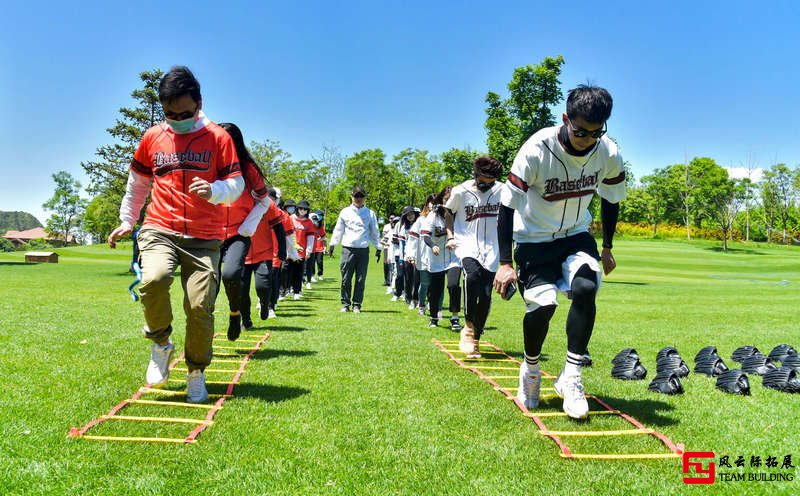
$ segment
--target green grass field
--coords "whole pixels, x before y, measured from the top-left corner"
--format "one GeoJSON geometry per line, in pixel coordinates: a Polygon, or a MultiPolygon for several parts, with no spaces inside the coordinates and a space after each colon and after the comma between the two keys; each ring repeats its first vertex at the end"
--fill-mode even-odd
{"type": "MultiPolygon", "coordinates": [[[[800,347],[800,249],[735,243],[729,253],[720,253],[717,243],[623,239],[616,242],[617,270],[605,280],[598,299],[597,323],[590,347],[595,365],[583,373],[586,389],[692,450],[746,458],[745,468],[718,468],[718,473],[791,475],[796,480],[768,482],[717,482],[710,486],[685,486],[679,459],[621,461],[563,460],[555,443],[540,435],[535,424],[488,384],[452,363],[430,340],[456,338],[447,328],[429,329],[425,320],[384,294],[381,265],[371,263],[363,315],[338,313],[339,263],[326,259],[326,278],[298,302],[281,302],[276,321],[261,322],[247,336],[273,335],[262,351],[254,356],[232,398],[194,446],[103,442],[67,438],[69,429],[87,424],[136,391],[143,383],[150,343],[140,336],[142,310],[126,294],[128,251],[94,247],[60,248],[60,264],[24,265],[22,253],[0,254],[0,465],[0,494],[590,494],[799,494],[798,469],[749,467],[750,456],[775,457],[780,465],[788,454],[800,466],[800,397],[762,388],[761,379],[751,375],[752,397],[731,396],[714,389],[714,379],[692,373],[684,381],[685,395],[672,397],[650,393],[646,387],[655,373],[655,353],[666,344],[676,346],[691,369],[698,349],[714,344],[730,366],[732,350],[749,343],[767,353],[780,342],[800,347]],[[623,347],[636,347],[649,373],[646,381],[618,381],[610,378],[610,359],[623,347]]],[[[519,358],[522,348],[522,299],[495,300],[485,338],[519,358]]],[[[569,439],[568,444],[577,452],[668,451],[651,436],[569,439]]],[[[566,343],[564,324],[569,302],[562,299],[544,349],[543,369],[557,375],[563,363],[566,343]]],[[[619,418],[596,416],[587,424],[555,418],[547,421],[552,430],[623,429],[631,427],[619,418]]],[[[182,349],[184,321],[179,283],[173,285],[176,348],[182,349]]],[[[222,293],[217,306],[217,331],[225,332],[227,303],[222,293]]],[[[142,434],[143,426],[115,424],[102,432],[142,434]]],[[[560,400],[545,401],[543,411],[560,411],[560,400]]],[[[173,435],[171,427],[151,427],[149,432],[173,435]]]]}

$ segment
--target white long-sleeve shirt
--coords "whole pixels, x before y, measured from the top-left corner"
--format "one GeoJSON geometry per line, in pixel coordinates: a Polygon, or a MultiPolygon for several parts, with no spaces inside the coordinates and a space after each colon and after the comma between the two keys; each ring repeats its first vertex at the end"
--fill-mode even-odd
{"type": "Polygon", "coordinates": [[[381,250],[380,233],[376,216],[370,209],[365,206],[358,208],[351,204],[340,212],[330,240],[330,247],[340,244],[345,247],[352,248],[368,248],[371,241],[377,250],[381,250]]]}

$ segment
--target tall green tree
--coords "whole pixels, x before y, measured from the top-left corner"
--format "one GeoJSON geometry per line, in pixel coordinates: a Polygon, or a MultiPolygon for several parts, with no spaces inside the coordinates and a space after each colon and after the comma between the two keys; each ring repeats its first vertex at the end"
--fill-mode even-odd
{"type": "Polygon", "coordinates": [[[474,168],[474,160],[482,154],[469,148],[463,149],[454,147],[441,154],[441,160],[444,173],[449,184],[454,185],[458,184],[473,176],[474,168]]]}
{"type": "Polygon", "coordinates": [[[489,154],[499,160],[505,168],[509,169],[517,152],[523,143],[538,130],[555,124],[556,120],[550,108],[563,100],[559,79],[564,58],[560,55],[554,58],[548,56],[539,64],[535,66],[528,65],[516,68],[508,85],[509,96],[504,99],[498,94],[490,91],[485,97],[487,118],[485,124],[489,154]]]}
{"type": "Polygon", "coordinates": [[[770,223],[769,227],[770,231],[777,222],[782,232],[782,243],[787,244],[789,239],[788,231],[789,223],[798,193],[797,185],[800,177],[800,170],[793,170],[783,163],[774,164],[769,170],[764,172],[761,193],[765,209],[769,212],[770,223]]]}
{"type": "Polygon", "coordinates": [[[51,175],[56,185],[53,197],[42,205],[45,210],[53,212],[51,216],[47,221],[46,230],[53,235],[67,243],[71,232],[79,227],[86,205],[86,200],[80,197],[81,184],[65,171],[60,171],[51,175]]]}
{"type": "Polygon", "coordinates": [[[384,217],[393,212],[398,212],[407,202],[407,184],[406,179],[397,167],[386,162],[386,156],[382,149],[365,149],[357,152],[346,158],[344,169],[344,180],[339,191],[349,197],[350,190],[355,184],[360,184],[366,189],[368,206],[380,216],[384,217]]]}
{"type": "Polygon", "coordinates": [[[412,148],[406,148],[394,156],[391,165],[397,168],[405,180],[405,200],[408,205],[421,206],[427,196],[438,192],[443,186],[446,180],[442,164],[436,156],[430,155],[428,151],[412,148]]]}

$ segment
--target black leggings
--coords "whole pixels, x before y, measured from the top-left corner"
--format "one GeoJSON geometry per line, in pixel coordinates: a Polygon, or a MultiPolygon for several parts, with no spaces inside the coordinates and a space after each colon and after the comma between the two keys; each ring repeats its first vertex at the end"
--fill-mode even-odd
{"type": "Polygon", "coordinates": [[[430,283],[429,288],[428,303],[430,310],[429,314],[431,318],[438,318],[438,314],[444,291],[446,277],[448,282],[447,287],[449,295],[449,309],[452,315],[457,315],[461,309],[461,289],[459,284],[461,271],[460,267],[455,267],[438,273],[430,273],[430,283]]]}
{"type": "MultiPolygon", "coordinates": [[[[251,239],[240,235],[236,235],[224,241],[221,249],[220,264],[219,270],[221,279],[225,288],[225,292],[229,302],[229,308],[231,312],[236,312],[240,310],[243,287],[242,281],[245,268],[245,259],[251,244],[251,239]]],[[[216,290],[219,291],[219,285],[216,290]]]]}
{"type": "Polygon", "coordinates": [[[476,259],[467,257],[462,260],[462,266],[464,274],[464,308],[465,320],[472,323],[475,333],[475,339],[478,339],[484,331],[485,324],[490,310],[491,304],[493,284],[495,273],[484,268],[476,259]]]}
{"type": "Polygon", "coordinates": [[[291,288],[295,294],[300,294],[302,291],[302,286],[305,264],[305,260],[293,260],[288,262],[288,288],[291,288]]]}
{"type": "Polygon", "coordinates": [[[252,264],[246,264],[244,268],[242,283],[243,281],[241,299],[242,313],[249,321],[251,303],[250,288],[251,276],[255,273],[255,284],[256,292],[261,306],[268,306],[271,298],[271,279],[270,275],[272,262],[270,260],[252,264]]]}

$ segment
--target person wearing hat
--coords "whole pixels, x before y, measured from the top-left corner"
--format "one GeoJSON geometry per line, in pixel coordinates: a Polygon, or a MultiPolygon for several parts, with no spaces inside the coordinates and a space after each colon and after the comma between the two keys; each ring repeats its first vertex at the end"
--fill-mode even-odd
{"type": "Polygon", "coordinates": [[[334,246],[342,244],[341,267],[342,280],[341,285],[341,312],[348,312],[352,306],[353,313],[360,313],[363,300],[369,257],[369,247],[370,241],[376,249],[377,261],[380,261],[381,249],[380,233],[375,213],[365,206],[366,192],[362,186],[357,185],[352,189],[351,199],[352,203],[340,212],[335,225],[330,242],[329,255],[333,256],[334,246]],[[355,287],[352,289],[352,279],[355,274],[355,287]]]}
{"type": "MultiPolygon", "coordinates": [[[[308,201],[304,199],[297,203],[295,214],[291,217],[294,225],[296,249],[299,259],[289,263],[289,280],[293,293],[294,300],[299,300],[302,295],[303,285],[303,281],[306,274],[306,266],[312,251],[316,230],[309,217],[310,205],[308,201]]],[[[307,282],[306,288],[311,290],[310,279],[307,282]]]]}
{"type": "Polygon", "coordinates": [[[327,238],[327,234],[325,229],[324,214],[323,210],[317,210],[310,215],[313,224],[317,229],[318,234],[315,238],[314,247],[310,266],[311,282],[323,281],[324,263],[324,255],[326,250],[327,238]]]}
{"type": "Polygon", "coordinates": [[[497,236],[497,217],[500,206],[500,193],[503,184],[496,180],[502,173],[502,165],[495,158],[485,156],[474,159],[474,177],[452,188],[450,197],[445,204],[446,211],[445,215],[447,238],[446,248],[454,251],[461,263],[464,276],[464,309],[465,325],[461,330],[459,349],[470,358],[480,357],[479,340],[484,328],[491,306],[492,285],[498,267],[497,236]]]}
{"type": "Polygon", "coordinates": [[[383,249],[384,273],[384,281],[383,285],[387,287],[386,294],[390,294],[391,292],[393,261],[391,246],[392,247],[391,239],[393,226],[396,220],[396,214],[390,214],[388,221],[384,225],[382,230],[381,245],[383,249]]]}
{"type": "Polygon", "coordinates": [[[282,301],[292,291],[290,280],[290,269],[291,263],[300,259],[297,249],[296,237],[293,216],[296,212],[296,202],[292,199],[288,199],[282,203],[282,209],[291,225],[290,229],[286,229],[286,224],[284,224],[287,236],[292,235],[290,239],[287,237],[287,259],[281,264],[280,279],[280,287],[278,301],[282,301]]]}

